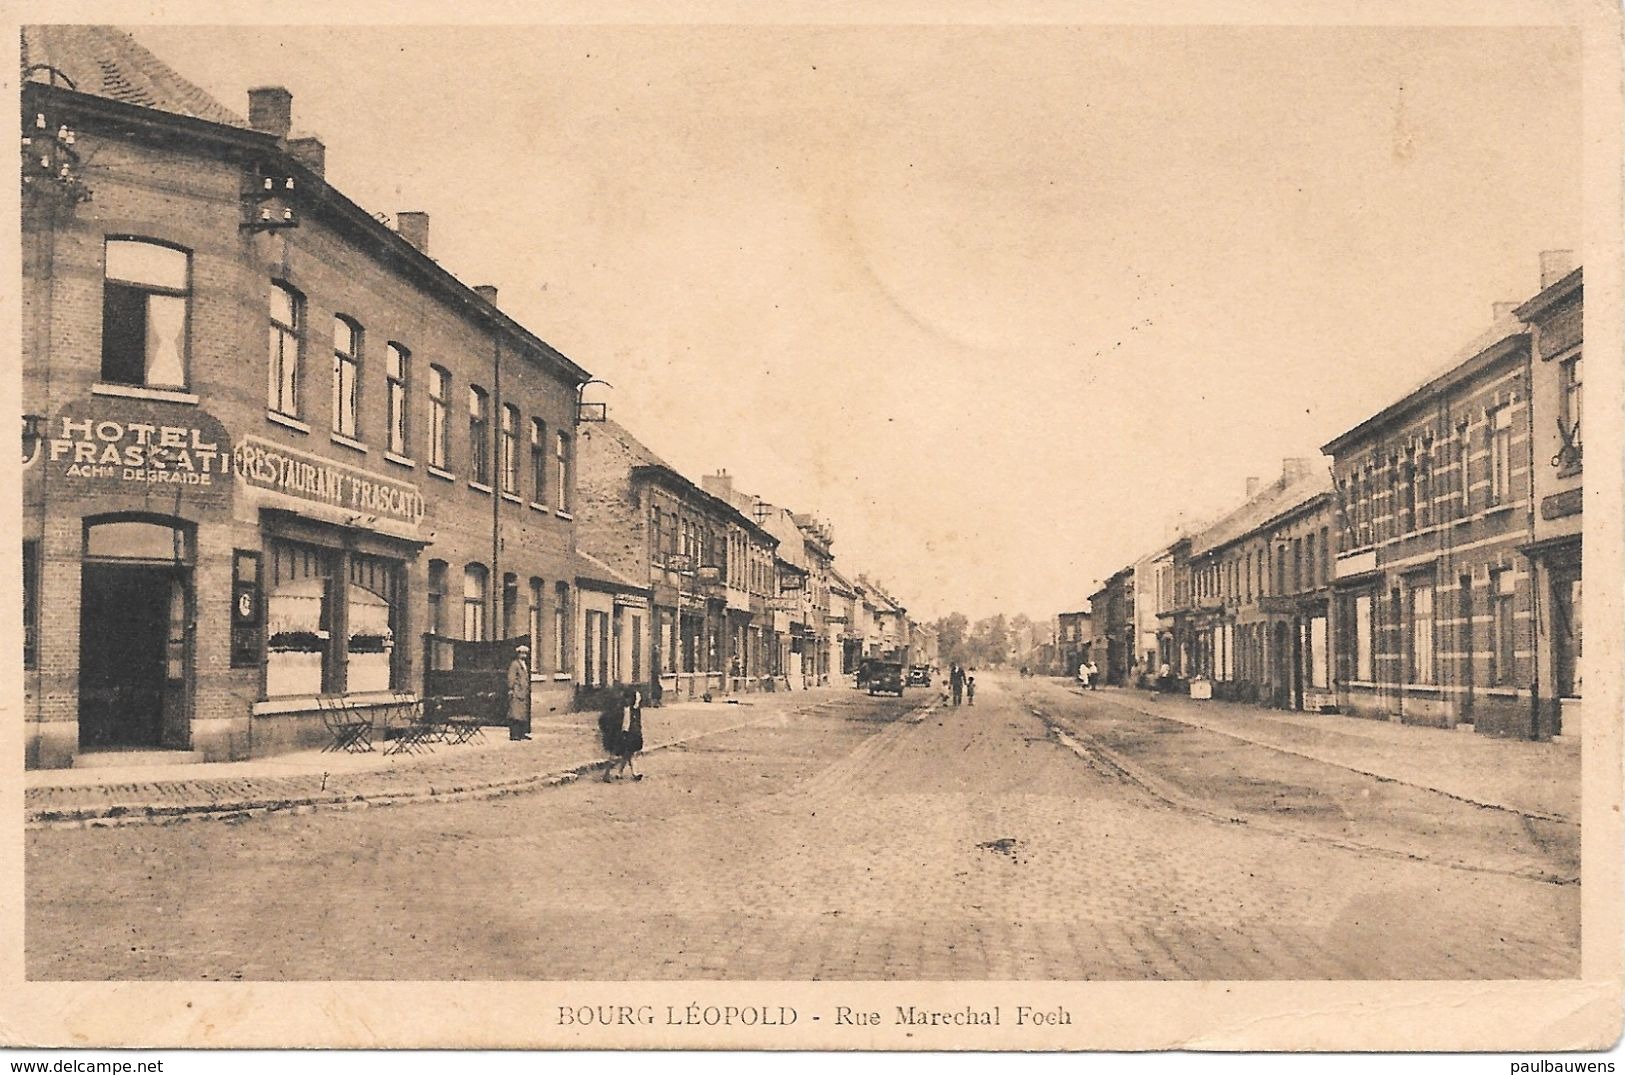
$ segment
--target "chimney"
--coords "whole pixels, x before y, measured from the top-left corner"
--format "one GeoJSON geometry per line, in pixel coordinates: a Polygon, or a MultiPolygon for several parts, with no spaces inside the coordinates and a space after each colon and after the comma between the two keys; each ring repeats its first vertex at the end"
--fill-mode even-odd
{"type": "Polygon", "coordinates": [[[485,284],[480,285],[476,285],[473,290],[494,307],[497,303],[498,291],[497,285],[485,284]]]}
{"type": "Polygon", "coordinates": [[[1249,499],[1253,497],[1258,493],[1261,483],[1261,478],[1256,476],[1250,476],[1246,478],[1246,495],[1249,499]]]}
{"type": "Polygon", "coordinates": [[[428,245],[430,218],[426,212],[416,211],[402,211],[397,214],[396,223],[398,233],[413,246],[424,253],[428,254],[428,245]]]}
{"type": "Polygon", "coordinates": [[[1539,252],[1540,284],[1542,289],[1551,286],[1575,268],[1575,256],[1572,250],[1560,249],[1539,252]]]}
{"type": "Polygon", "coordinates": [[[1492,323],[1498,323],[1503,320],[1514,316],[1514,312],[1520,303],[1508,301],[1492,303],[1492,323]]]}
{"type": "Polygon", "coordinates": [[[254,130],[273,135],[278,138],[286,138],[291,128],[291,93],[285,87],[268,86],[249,89],[249,123],[254,130]]]}
{"type": "Polygon", "coordinates": [[[325,165],[325,145],[319,138],[312,136],[306,136],[289,140],[287,144],[290,155],[304,165],[319,177],[324,177],[325,165]]]}
{"type": "Polygon", "coordinates": [[[704,491],[731,503],[733,494],[733,477],[724,469],[720,469],[716,474],[702,475],[701,486],[704,491]]]}
{"type": "Polygon", "coordinates": [[[1282,481],[1284,486],[1306,479],[1311,473],[1312,461],[1306,458],[1297,457],[1283,459],[1282,481]]]}

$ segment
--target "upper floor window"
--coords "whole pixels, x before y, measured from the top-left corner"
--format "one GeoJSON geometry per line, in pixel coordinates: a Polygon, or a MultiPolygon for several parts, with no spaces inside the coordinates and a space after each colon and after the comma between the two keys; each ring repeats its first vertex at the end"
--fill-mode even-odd
{"type": "Polygon", "coordinates": [[[469,432],[470,476],[472,481],[485,485],[490,483],[489,430],[489,396],[483,388],[471,385],[469,389],[469,432]]]}
{"type": "Polygon", "coordinates": [[[1503,503],[1510,494],[1511,448],[1511,407],[1503,405],[1490,413],[1490,473],[1489,502],[1493,505],[1503,503]]]}
{"type": "Polygon", "coordinates": [[[129,239],[108,239],[105,249],[101,375],[103,382],[157,388],[184,388],[187,384],[186,355],[187,315],[189,296],[189,255],[185,251],[151,242],[129,239]]]}
{"type": "Polygon", "coordinates": [[[518,408],[510,404],[503,404],[501,420],[501,487],[503,492],[517,495],[519,486],[518,439],[518,429],[520,418],[518,408]]]}
{"type": "Polygon", "coordinates": [[[1582,355],[1577,355],[1563,362],[1560,369],[1561,385],[1561,405],[1564,424],[1570,442],[1577,448],[1581,445],[1580,428],[1582,413],[1582,355]]]}
{"type": "Polygon", "coordinates": [[[296,418],[299,411],[299,386],[300,344],[302,328],[302,299],[296,292],[282,284],[273,282],[270,290],[269,313],[269,350],[267,407],[270,411],[296,418]]]}
{"type": "Polygon", "coordinates": [[[388,451],[400,456],[407,456],[408,428],[408,355],[405,349],[391,342],[386,348],[386,358],[388,451]]]}
{"type": "Polygon", "coordinates": [[[545,424],[541,418],[532,418],[530,430],[530,452],[533,490],[532,495],[533,503],[546,504],[547,471],[548,467],[547,442],[545,424]]]}
{"type": "Polygon", "coordinates": [[[430,369],[429,391],[430,401],[429,459],[430,466],[445,468],[449,466],[449,419],[448,402],[450,382],[449,371],[433,365],[430,369]]]}
{"type": "Polygon", "coordinates": [[[359,380],[361,333],[359,325],[341,316],[334,319],[333,373],[332,394],[332,430],[343,436],[353,438],[357,435],[359,408],[359,380]]]}
{"type": "Polygon", "coordinates": [[[567,512],[572,510],[571,505],[569,474],[570,456],[570,437],[560,431],[555,438],[555,465],[556,501],[559,509],[567,512]]]}

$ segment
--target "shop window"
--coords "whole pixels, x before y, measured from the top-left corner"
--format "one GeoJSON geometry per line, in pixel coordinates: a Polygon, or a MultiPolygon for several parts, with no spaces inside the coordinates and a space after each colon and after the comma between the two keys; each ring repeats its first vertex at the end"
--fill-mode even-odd
{"type": "Polygon", "coordinates": [[[22,546],[22,606],[23,638],[23,665],[25,669],[36,669],[38,660],[39,610],[39,552],[40,546],[38,541],[23,541],[22,546]]]}
{"type": "Polygon", "coordinates": [[[448,371],[438,366],[431,366],[430,371],[429,389],[430,401],[429,455],[429,465],[443,469],[449,468],[449,412],[448,408],[450,375],[448,371]]]}
{"type": "Polygon", "coordinates": [[[1434,588],[1432,584],[1415,584],[1409,589],[1411,646],[1410,651],[1410,683],[1422,685],[1435,684],[1434,620],[1433,605],[1434,588]]]}
{"type": "Polygon", "coordinates": [[[101,372],[103,382],[144,387],[180,389],[187,385],[186,341],[189,294],[189,254],[183,250],[147,241],[128,239],[108,239],[105,246],[101,372]]]}
{"type": "Polygon", "coordinates": [[[260,556],[257,552],[237,550],[233,558],[233,575],[230,660],[232,667],[256,667],[260,662],[264,606],[261,595],[260,556]]]}
{"type": "Polygon", "coordinates": [[[569,674],[572,665],[571,656],[569,622],[569,593],[567,583],[559,582],[555,586],[554,623],[554,640],[553,667],[555,672],[569,674]]]}
{"type": "Polygon", "coordinates": [[[400,685],[402,663],[396,653],[401,592],[402,565],[398,561],[352,553],[349,557],[348,577],[344,594],[345,632],[344,655],[346,692],[358,692],[386,690],[400,685]]]}
{"type": "Polygon", "coordinates": [[[290,417],[297,417],[299,413],[300,361],[303,320],[303,301],[300,295],[285,285],[273,281],[270,291],[269,322],[269,352],[267,390],[267,406],[270,411],[290,417]]]}
{"type": "Polygon", "coordinates": [[[533,418],[530,427],[530,453],[532,484],[531,500],[540,505],[546,505],[547,475],[548,465],[547,442],[545,423],[539,418],[533,418]]]}
{"type": "Polygon", "coordinates": [[[489,397],[487,392],[478,386],[470,385],[468,395],[470,479],[479,485],[489,486],[491,478],[490,467],[490,430],[489,397]]]}
{"type": "Polygon", "coordinates": [[[332,429],[336,434],[354,439],[358,434],[360,354],[362,334],[359,325],[345,317],[339,316],[334,319],[333,367],[332,372],[332,429]]]}
{"type": "Polygon", "coordinates": [[[608,614],[599,610],[586,610],[584,617],[584,661],[583,674],[588,687],[601,686],[607,684],[608,655],[608,614]]]}
{"type": "Polygon", "coordinates": [[[1581,697],[1583,688],[1582,677],[1582,583],[1580,573],[1576,570],[1555,573],[1552,580],[1554,655],[1554,670],[1556,692],[1561,697],[1581,697]]]}
{"type": "Polygon", "coordinates": [[[520,418],[518,408],[510,404],[504,404],[502,409],[500,433],[500,458],[501,488],[504,493],[517,495],[519,488],[518,433],[520,418]]]}
{"type": "Polygon", "coordinates": [[[399,456],[408,456],[408,424],[409,404],[408,389],[409,353],[396,343],[389,343],[386,347],[386,358],[388,451],[399,456]]]}
{"type": "Polygon", "coordinates": [[[487,641],[486,622],[488,571],[483,565],[472,563],[465,567],[463,589],[463,639],[470,641],[487,641]]]}
{"type": "Polygon", "coordinates": [[[1313,688],[1328,688],[1328,626],[1326,616],[1316,616],[1309,621],[1309,646],[1308,659],[1310,664],[1308,681],[1313,688]]]}
{"type": "Polygon", "coordinates": [[[1355,670],[1355,679],[1364,682],[1371,682],[1373,678],[1373,600],[1369,593],[1357,595],[1354,600],[1355,670]]]}
{"type": "Polygon", "coordinates": [[[333,611],[331,606],[332,554],[329,550],[280,541],[271,547],[271,585],[266,607],[266,693],[268,697],[316,694],[335,689],[336,671],[332,633],[333,611]]]}
{"type": "Polygon", "coordinates": [[[1489,683],[1500,686],[1512,685],[1514,681],[1516,638],[1514,613],[1515,579],[1511,571],[1503,569],[1491,572],[1490,596],[1492,631],[1491,660],[1489,683]]]}

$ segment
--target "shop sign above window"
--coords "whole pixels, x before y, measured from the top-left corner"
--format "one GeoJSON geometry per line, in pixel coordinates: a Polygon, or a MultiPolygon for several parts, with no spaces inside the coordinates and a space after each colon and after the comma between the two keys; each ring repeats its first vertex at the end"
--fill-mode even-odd
{"type": "Polygon", "coordinates": [[[42,436],[42,457],[51,477],[65,480],[87,492],[142,491],[185,500],[229,499],[233,483],[232,446],[223,424],[200,408],[156,401],[99,397],[67,404],[47,425],[42,436]]]}
{"type": "Polygon", "coordinates": [[[335,509],[357,524],[390,521],[416,527],[424,515],[425,499],[415,485],[385,478],[327,459],[253,436],[244,437],[234,451],[236,474],[244,485],[335,509]]]}

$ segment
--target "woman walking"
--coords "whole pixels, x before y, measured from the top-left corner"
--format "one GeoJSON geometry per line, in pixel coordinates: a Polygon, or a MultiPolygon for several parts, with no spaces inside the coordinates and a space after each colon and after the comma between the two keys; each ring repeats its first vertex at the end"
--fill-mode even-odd
{"type": "Polygon", "coordinates": [[[621,774],[631,770],[633,781],[641,781],[644,776],[635,770],[634,755],[643,749],[643,739],[641,719],[641,689],[627,688],[618,692],[612,692],[600,716],[600,730],[604,747],[614,757],[606,763],[602,779],[609,783],[613,778],[618,763],[621,774]]]}

